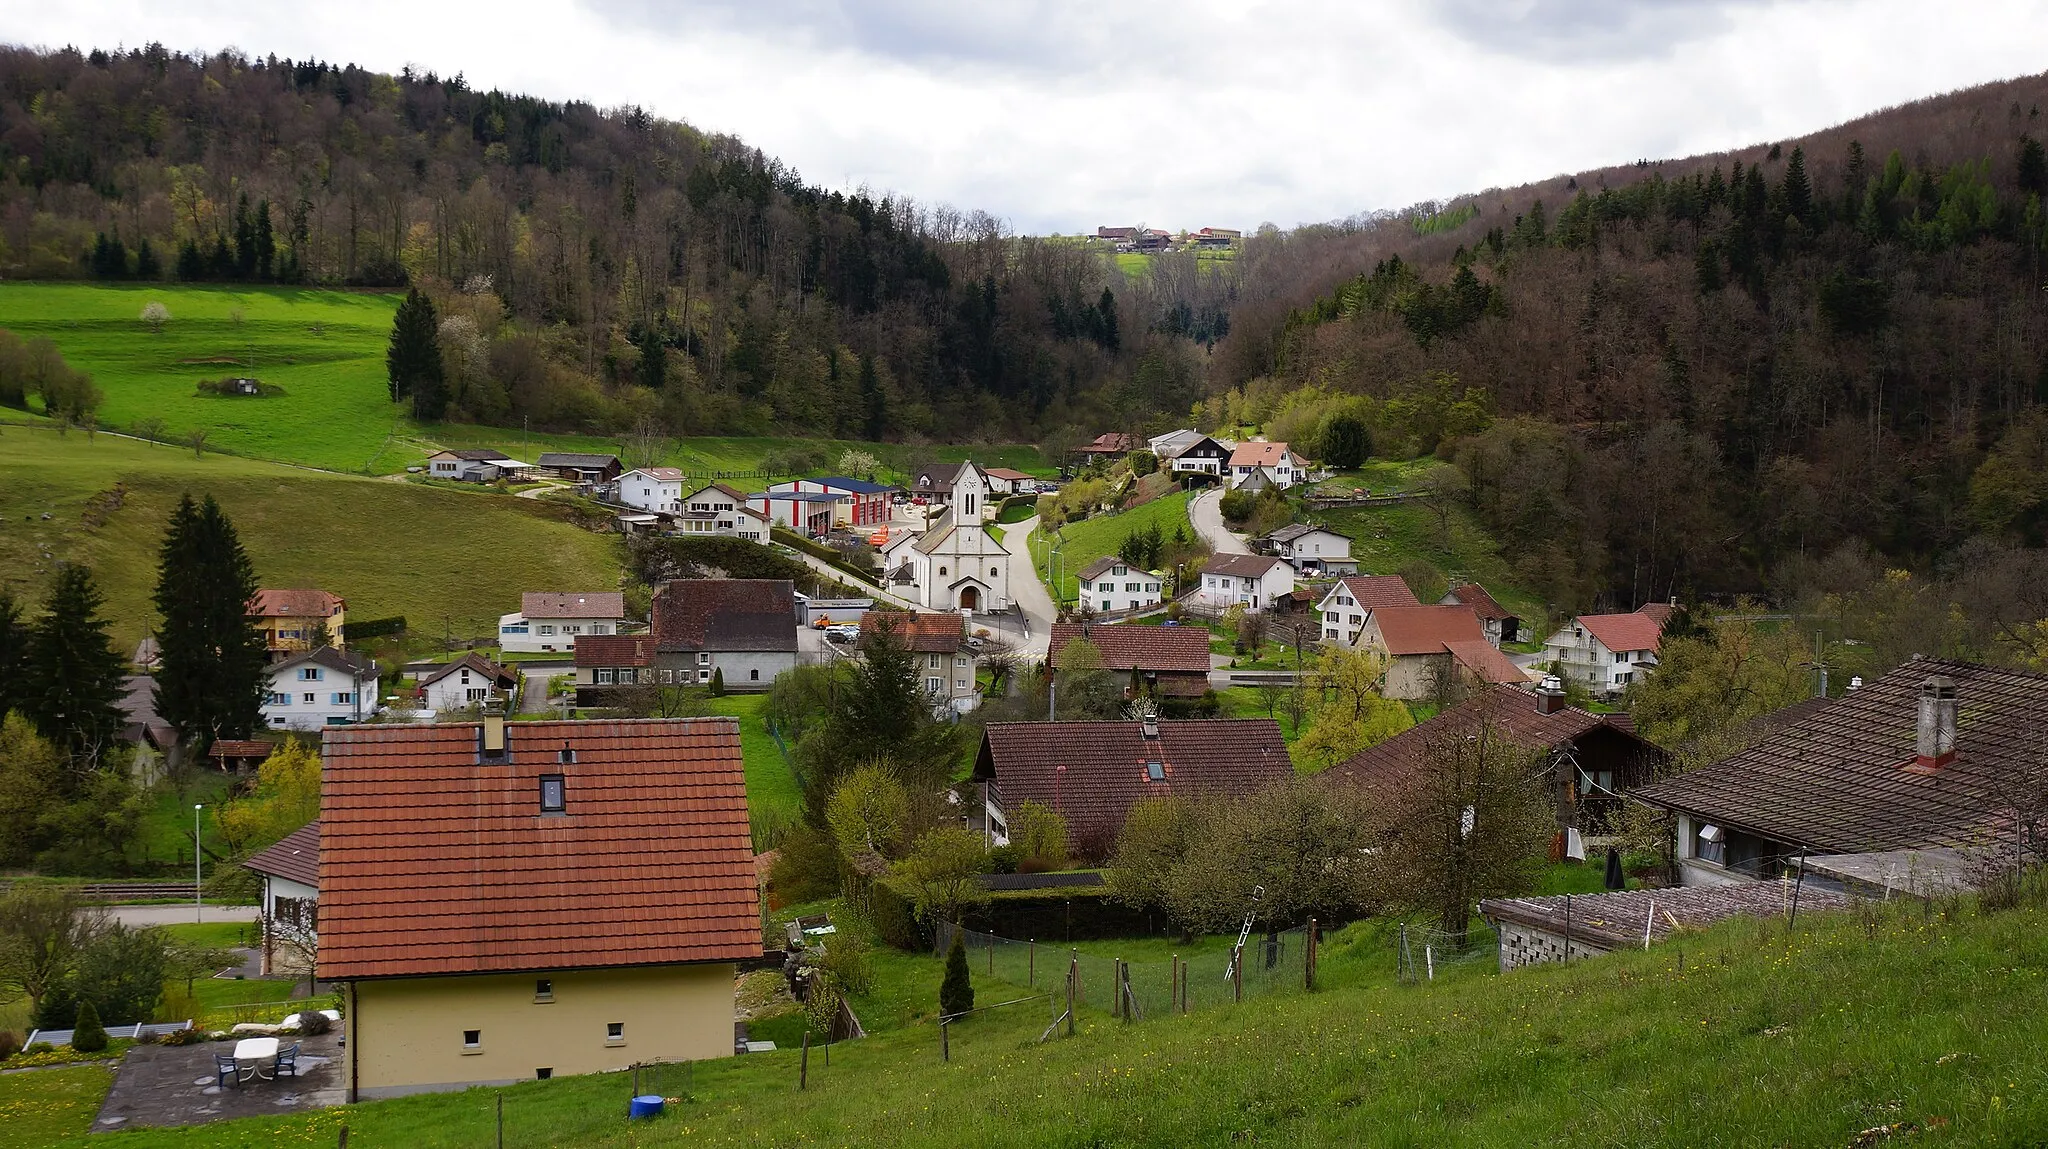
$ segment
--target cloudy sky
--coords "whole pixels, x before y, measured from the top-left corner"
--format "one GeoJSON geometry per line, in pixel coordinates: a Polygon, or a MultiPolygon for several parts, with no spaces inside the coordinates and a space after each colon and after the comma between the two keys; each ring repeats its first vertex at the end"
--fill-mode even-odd
{"type": "Polygon", "coordinates": [[[473,83],[610,106],[634,103],[711,131],[735,133],[828,187],[862,186],[991,211],[1019,230],[1043,233],[1138,221],[1162,227],[1296,225],[1641,157],[1677,156],[1785,137],[1928,94],[2047,68],[2048,0],[1971,0],[1966,15],[1918,0],[1171,0],[510,0],[487,4],[403,0],[265,4],[234,0],[0,0],[0,38],[33,45],[216,47],[463,74],[473,83]]]}

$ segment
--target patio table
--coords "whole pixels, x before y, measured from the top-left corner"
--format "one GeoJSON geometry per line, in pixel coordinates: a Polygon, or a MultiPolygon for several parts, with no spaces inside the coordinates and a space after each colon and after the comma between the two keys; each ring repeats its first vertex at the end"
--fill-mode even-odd
{"type": "Polygon", "coordinates": [[[275,1071],[275,1063],[279,1048],[279,1040],[274,1037],[254,1037],[239,1040],[235,1045],[234,1054],[239,1079],[245,1082],[254,1078],[272,1079],[275,1071]]]}

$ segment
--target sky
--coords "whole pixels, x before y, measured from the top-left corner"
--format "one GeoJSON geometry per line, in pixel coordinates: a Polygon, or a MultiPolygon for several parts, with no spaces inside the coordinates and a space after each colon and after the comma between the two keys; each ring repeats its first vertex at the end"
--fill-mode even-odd
{"type": "Polygon", "coordinates": [[[463,75],[472,84],[609,107],[636,105],[707,131],[736,135],[828,188],[865,188],[992,213],[1021,233],[1076,233],[1104,224],[1170,228],[1297,226],[1642,158],[1669,158],[1783,139],[1912,99],[2043,69],[2048,0],[1971,0],[1964,15],[1921,0],[1054,0],[501,0],[488,4],[400,0],[267,4],[233,0],[0,0],[0,39],[39,46],[217,48],[463,75]]]}

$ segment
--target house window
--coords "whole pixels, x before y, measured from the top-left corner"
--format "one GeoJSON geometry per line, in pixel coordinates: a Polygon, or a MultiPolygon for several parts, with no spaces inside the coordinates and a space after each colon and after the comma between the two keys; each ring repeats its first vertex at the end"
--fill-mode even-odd
{"type": "Polygon", "coordinates": [[[704,652],[699,652],[698,657],[698,664],[701,666],[708,666],[711,661],[711,656],[709,651],[704,652]]]}
{"type": "Polygon", "coordinates": [[[613,684],[615,680],[615,670],[608,668],[595,669],[594,683],[600,685],[606,685],[613,684]]]}
{"type": "Polygon", "coordinates": [[[481,1030],[463,1030],[463,1053],[468,1054],[481,1053],[481,1030]]]}
{"type": "Polygon", "coordinates": [[[291,704],[291,694],[282,692],[272,692],[269,697],[270,704],[274,705],[287,706],[291,704]]]}
{"type": "Polygon", "coordinates": [[[948,573],[946,566],[941,566],[938,570],[938,575],[941,577],[945,577],[948,573]]]}
{"type": "Polygon", "coordinates": [[[306,692],[302,694],[301,700],[304,704],[311,705],[316,704],[317,693],[310,692],[306,692]]]}
{"type": "Polygon", "coordinates": [[[927,691],[933,694],[937,694],[942,692],[944,688],[943,679],[939,677],[927,677],[927,691]]]}
{"type": "Polygon", "coordinates": [[[541,1067],[536,1069],[536,1078],[539,1080],[550,1080],[552,1075],[552,1067],[541,1067]]]}
{"type": "Polygon", "coordinates": [[[1718,864],[1725,864],[1726,843],[1724,830],[1714,824],[1702,824],[1696,835],[1694,857],[1718,864]]]}
{"type": "Polygon", "coordinates": [[[699,682],[709,682],[712,676],[712,671],[708,669],[700,669],[698,673],[698,678],[699,682]]]}
{"type": "Polygon", "coordinates": [[[990,578],[999,578],[999,569],[995,566],[991,566],[989,572],[990,578]]]}
{"type": "Polygon", "coordinates": [[[563,633],[569,635],[579,635],[583,632],[581,624],[566,624],[563,629],[563,633]]]}
{"type": "Polygon", "coordinates": [[[355,700],[353,694],[349,692],[334,692],[331,696],[331,704],[336,705],[349,705],[353,704],[355,700]]]}
{"type": "Polygon", "coordinates": [[[593,623],[590,627],[590,633],[594,635],[607,635],[611,633],[611,626],[607,623],[593,623]]]}
{"type": "Polygon", "coordinates": [[[525,635],[529,633],[529,628],[527,624],[523,623],[511,624],[501,627],[501,633],[507,635],[525,635]]]}
{"type": "Polygon", "coordinates": [[[543,978],[535,980],[534,999],[535,1003],[545,1003],[553,1001],[552,980],[543,978]]]}
{"type": "Polygon", "coordinates": [[[473,688],[465,691],[466,701],[473,703],[482,702],[487,700],[488,690],[484,688],[473,688]]]}
{"type": "Polygon", "coordinates": [[[970,660],[965,657],[956,657],[955,662],[956,668],[965,668],[970,665],[970,660]]]}
{"type": "Polygon", "coordinates": [[[759,681],[760,677],[760,672],[758,668],[752,668],[750,671],[750,681],[759,681]]]}
{"type": "Polygon", "coordinates": [[[538,629],[539,634],[551,636],[556,633],[555,625],[550,624],[541,624],[538,629]]]}
{"type": "Polygon", "coordinates": [[[1149,781],[1158,782],[1164,781],[1163,763],[1156,761],[1147,761],[1147,773],[1149,781]]]}
{"type": "Polygon", "coordinates": [[[322,671],[318,668],[310,668],[302,668],[299,672],[299,680],[309,682],[316,681],[320,681],[322,677],[322,671]]]}
{"type": "Polygon", "coordinates": [[[955,680],[955,687],[957,691],[964,691],[968,686],[968,680],[964,678],[959,678],[955,680]]]}
{"type": "Polygon", "coordinates": [[[561,774],[545,774],[540,776],[540,808],[543,813],[565,813],[565,776],[561,774]]]}
{"type": "Polygon", "coordinates": [[[623,1032],[624,1028],[624,1022],[611,1022],[606,1024],[606,1045],[623,1045],[625,1041],[623,1032]]]}

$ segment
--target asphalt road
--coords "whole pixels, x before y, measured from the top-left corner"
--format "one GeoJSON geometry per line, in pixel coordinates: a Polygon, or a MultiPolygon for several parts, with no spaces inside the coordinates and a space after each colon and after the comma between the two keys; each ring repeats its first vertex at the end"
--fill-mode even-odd
{"type": "Polygon", "coordinates": [[[1004,544],[1012,559],[1009,583],[1012,598],[1019,606],[1027,622],[1027,633],[1021,636],[1005,631],[1002,636],[1028,661],[1043,661],[1047,655],[1050,628],[1056,616],[1053,600],[1034,565],[1028,544],[1030,536],[1038,527],[1040,520],[1035,517],[1005,527],[1004,544]]]}
{"type": "Polygon", "coordinates": [[[195,918],[195,907],[190,904],[156,904],[152,905],[118,905],[107,907],[109,915],[123,925],[136,928],[177,924],[188,924],[197,921],[209,923],[228,922],[249,922],[257,920],[259,911],[257,906],[243,906],[205,905],[195,918]]]}
{"type": "Polygon", "coordinates": [[[1189,505],[1190,520],[1199,536],[1218,554],[1239,554],[1250,553],[1250,548],[1244,537],[1228,530],[1220,513],[1220,500],[1224,491],[1218,486],[1194,498],[1189,505]]]}

